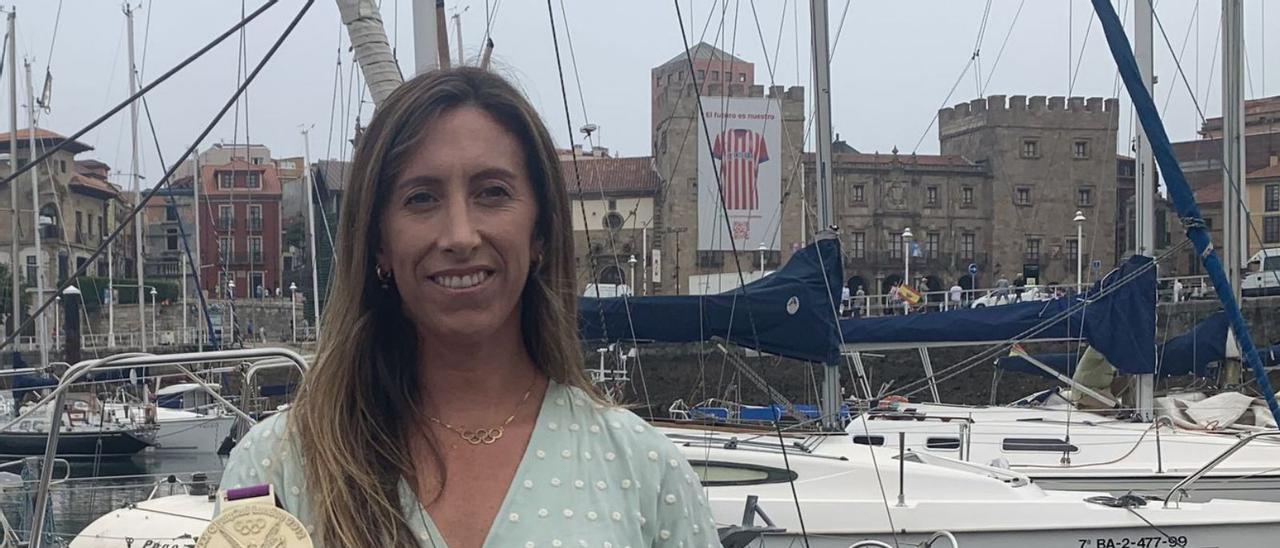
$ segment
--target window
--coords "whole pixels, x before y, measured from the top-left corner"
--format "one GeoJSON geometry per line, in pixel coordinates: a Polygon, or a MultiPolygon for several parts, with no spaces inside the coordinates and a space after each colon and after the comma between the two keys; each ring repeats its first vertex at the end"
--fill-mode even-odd
{"type": "Polygon", "coordinates": [[[1270,184],[1265,187],[1265,212],[1275,212],[1280,211],[1280,184],[1270,184]]]}
{"type": "Polygon", "coordinates": [[[951,437],[928,437],[926,443],[926,448],[930,449],[947,450],[958,450],[960,447],[960,442],[959,438],[951,437]]]}
{"type": "Polygon", "coordinates": [[[1092,198],[1092,188],[1079,188],[1077,191],[1077,206],[1082,207],[1090,207],[1093,205],[1092,198]]]}
{"type": "Polygon", "coordinates": [[[262,231],[262,206],[257,204],[252,204],[248,206],[248,229],[252,231],[262,231]]]}
{"type": "Polygon", "coordinates": [[[88,212],[87,215],[87,228],[88,234],[91,238],[93,235],[95,223],[94,222],[94,216],[92,212],[88,212]]]}
{"type": "Polygon", "coordinates": [[[1280,243],[1280,216],[1268,216],[1263,219],[1263,239],[1264,243],[1280,243]]]}
{"type": "Polygon", "coordinates": [[[864,185],[855,185],[851,187],[851,199],[853,203],[865,203],[864,185]]]}
{"type": "Polygon", "coordinates": [[[855,232],[851,234],[851,242],[850,257],[856,259],[861,259],[865,258],[866,249],[865,248],[865,232],[855,232]]]}
{"type": "Polygon", "coordinates": [[[234,174],[230,172],[218,172],[218,187],[221,189],[232,189],[234,182],[234,174]]]}
{"type": "Polygon", "coordinates": [[[698,70],[697,73],[697,77],[698,81],[702,81],[705,80],[706,75],[706,71],[704,70],[698,70]]]}
{"type": "Polygon", "coordinates": [[[66,161],[64,160],[59,160],[60,172],[65,174],[67,172],[66,165],[66,161]]]}
{"type": "Polygon", "coordinates": [[[758,485],[772,483],[785,483],[793,480],[798,476],[794,471],[748,464],[706,461],[690,461],[691,465],[704,487],[758,485]]]}
{"type": "Polygon", "coordinates": [[[739,73],[738,76],[738,81],[741,82],[746,82],[746,74],[744,73],[739,73]]]}
{"type": "Polygon", "coordinates": [[[716,71],[712,71],[711,74],[711,80],[714,81],[719,81],[720,79],[720,72],[716,71]]]}
{"type": "Polygon", "coordinates": [[[1073,157],[1076,159],[1087,159],[1089,156],[1089,142],[1086,140],[1077,140],[1073,142],[1073,157]]]}
{"type": "Polygon", "coordinates": [[[31,284],[35,282],[37,275],[37,258],[35,255],[31,255],[26,258],[26,268],[25,283],[31,284]]]}
{"type": "Polygon", "coordinates": [[[965,186],[967,187],[962,187],[962,205],[967,206],[972,206],[974,203],[974,191],[973,187],[969,187],[965,186]]]}
{"type": "Polygon", "coordinates": [[[83,235],[83,213],[80,211],[75,211],[75,238],[78,243],[82,243],[83,235]]]}
{"type": "Polygon", "coordinates": [[[1025,254],[1024,258],[1026,262],[1039,262],[1040,258],[1041,240],[1037,238],[1027,238],[1025,244],[1025,254]]]}
{"type": "Polygon", "coordinates": [[[722,267],[724,264],[724,254],[718,251],[697,251],[697,262],[699,267],[722,267]]]}
{"type": "Polygon", "coordinates": [[[1065,452],[1074,452],[1079,451],[1077,447],[1061,439],[1051,438],[1007,438],[1003,440],[1003,451],[1029,451],[1052,452],[1058,453],[1065,452]]]}
{"type": "Polygon", "coordinates": [[[890,258],[895,259],[900,259],[903,257],[904,245],[903,234],[894,232],[896,233],[891,234],[891,242],[889,252],[890,258]]]}
{"type": "Polygon", "coordinates": [[[1068,259],[1072,261],[1076,261],[1079,253],[1079,241],[1073,238],[1066,240],[1066,254],[1068,259]]]}
{"type": "Polygon", "coordinates": [[[263,243],[262,237],[258,236],[248,237],[248,243],[250,258],[251,262],[259,263],[263,261],[262,255],[263,251],[262,243],[263,243]]]}
{"type": "Polygon", "coordinates": [[[608,201],[608,210],[612,211],[616,211],[617,209],[617,200],[611,199],[609,200],[608,201]]]}
{"type": "Polygon", "coordinates": [[[1040,155],[1039,150],[1038,141],[1033,139],[1028,139],[1023,141],[1022,152],[1022,158],[1038,158],[1040,155]]]}
{"type": "Polygon", "coordinates": [[[939,232],[930,232],[926,234],[925,249],[924,248],[925,257],[929,259],[935,259],[939,257],[940,243],[941,237],[939,232]]]}
{"type": "Polygon", "coordinates": [[[1211,232],[1213,229],[1213,218],[1209,217],[1205,217],[1204,220],[1206,230],[1211,232]]]}
{"type": "Polygon", "coordinates": [[[259,165],[262,164],[263,157],[253,157],[251,163],[255,165],[259,165]]]}
{"type": "Polygon", "coordinates": [[[612,211],[605,215],[603,220],[604,228],[615,231],[621,229],[624,224],[624,219],[622,215],[615,211],[612,211]]]}
{"type": "Polygon", "coordinates": [[[173,205],[167,205],[165,209],[165,221],[178,221],[178,214],[177,207],[173,205]]]}
{"type": "Polygon", "coordinates": [[[261,188],[261,173],[254,172],[247,174],[247,188],[256,189],[261,188]]]}
{"type": "Polygon", "coordinates": [[[224,236],[218,238],[218,244],[219,260],[224,262],[229,261],[234,250],[233,240],[229,237],[224,236]]]}
{"type": "Polygon", "coordinates": [[[218,219],[217,223],[219,228],[226,230],[233,228],[234,222],[234,212],[231,205],[218,205],[218,219]]]}
{"type": "Polygon", "coordinates": [[[926,207],[936,207],[939,202],[939,189],[935,186],[926,187],[926,207]]]}
{"type": "Polygon", "coordinates": [[[170,251],[175,251],[179,249],[179,237],[176,229],[172,228],[168,228],[166,231],[166,249],[170,251]]]}
{"type": "Polygon", "coordinates": [[[855,444],[866,445],[883,446],[885,441],[884,436],[880,435],[856,435],[852,437],[855,444]]]}
{"type": "Polygon", "coordinates": [[[972,260],[975,256],[976,235],[972,233],[966,233],[961,235],[961,258],[967,260],[972,260]]]}
{"type": "Polygon", "coordinates": [[[1030,206],[1032,202],[1031,192],[1031,188],[1026,186],[1016,187],[1015,192],[1014,201],[1016,205],[1025,206],[1030,206]]]}

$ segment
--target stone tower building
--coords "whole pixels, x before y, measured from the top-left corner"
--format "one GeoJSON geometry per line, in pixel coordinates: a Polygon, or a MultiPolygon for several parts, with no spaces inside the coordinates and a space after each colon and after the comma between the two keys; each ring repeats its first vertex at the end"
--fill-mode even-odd
{"type": "MultiPolygon", "coordinates": [[[[653,267],[661,280],[652,284],[656,294],[689,293],[689,276],[726,273],[736,276],[738,264],[747,275],[759,270],[759,252],[755,249],[740,249],[736,261],[732,252],[716,251],[698,252],[698,175],[699,133],[697,124],[701,123],[698,107],[699,88],[692,83],[675,80],[669,85],[664,83],[654,102],[654,119],[661,120],[654,132],[655,167],[662,182],[654,213],[651,246],[658,251],[660,265],[653,267]]],[[[766,96],[777,100],[781,110],[781,153],[772,156],[781,161],[781,252],[765,252],[766,268],[773,269],[787,260],[796,246],[806,238],[800,232],[802,204],[799,200],[804,123],[804,91],[802,87],[771,86],[766,96]]],[[[706,83],[702,90],[702,96],[766,97],[763,86],[728,83],[706,83]]]]}
{"type": "Polygon", "coordinates": [[[942,155],[959,155],[987,166],[991,177],[991,238],[985,251],[991,256],[983,283],[1000,276],[1035,278],[1041,283],[1074,283],[1077,251],[1083,253],[1086,266],[1085,280],[1091,279],[1088,263],[1099,260],[1102,272],[1110,269],[1117,261],[1113,236],[1116,229],[1116,139],[1118,123],[1118,102],[1114,99],[1070,97],[1010,96],[995,95],[940,110],[938,120],[942,155]],[[1077,209],[1085,215],[1083,245],[1076,241],[1076,224],[1073,219],[1077,209]]]}

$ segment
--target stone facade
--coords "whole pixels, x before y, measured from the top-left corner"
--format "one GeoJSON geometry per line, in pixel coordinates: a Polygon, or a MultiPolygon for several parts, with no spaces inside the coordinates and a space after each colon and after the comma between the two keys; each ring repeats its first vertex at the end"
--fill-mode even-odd
{"type": "Polygon", "coordinates": [[[944,155],[959,155],[987,166],[991,177],[991,239],[981,251],[989,254],[988,280],[993,276],[1037,278],[1040,283],[1071,283],[1075,276],[1076,223],[1072,221],[1077,210],[1085,215],[1083,251],[1085,262],[1100,261],[1103,272],[1116,263],[1114,236],[1116,228],[1116,139],[1118,123],[1118,103],[1115,99],[1011,96],[996,95],[940,110],[938,120],[941,151],[944,155]]]}
{"type": "MultiPolygon", "coordinates": [[[[676,82],[664,86],[654,102],[656,119],[662,120],[654,134],[656,170],[663,183],[655,210],[650,246],[661,255],[660,280],[652,285],[653,292],[663,294],[687,293],[690,276],[737,271],[740,264],[743,273],[758,269],[759,253],[754,249],[741,249],[735,258],[732,252],[698,252],[697,247],[698,125],[699,121],[698,106],[699,88],[693,84],[676,82]]],[[[804,88],[773,86],[768,91],[767,97],[778,100],[781,107],[782,154],[772,156],[782,161],[781,230],[782,252],[766,252],[766,268],[774,268],[789,258],[794,248],[812,236],[802,233],[800,192],[802,151],[805,115],[804,88]]],[[[705,96],[766,97],[763,86],[747,86],[735,83],[724,86],[713,83],[705,85],[705,96]]]]}
{"type": "MultiPolygon", "coordinates": [[[[890,154],[837,153],[833,155],[833,192],[848,288],[854,292],[861,286],[867,294],[883,294],[902,280],[906,248],[901,239],[905,229],[910,228],[921,255],[910,259],[912,279],[923,278],[930,289],[941,292],[956,283],[968,288],[974,287],[974,281],[966,271],[971,262],[986,270],[989,262],[988,242],[992,242],[991,225],[986,221],[992,217],[991,181],[985,167],[959,156],[900,154],[895,150],[890,154]]],[[[816,181],[813,155],[808,155],[806,162],[807,181],[816,181]]]]}

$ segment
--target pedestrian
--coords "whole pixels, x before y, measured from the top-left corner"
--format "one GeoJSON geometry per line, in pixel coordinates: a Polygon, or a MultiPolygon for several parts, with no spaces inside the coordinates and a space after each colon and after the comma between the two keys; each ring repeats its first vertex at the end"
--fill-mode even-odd
{"type": "Polygon", "coordinates": [[[1020,274],[1019,276],[1015,278],[1013,283],[1014,289],[1013,288],[1014,296],[1014,302],[1021,302],[1022,300],[1023,293],[1026,287],[1026,278],[1020,274]]]}
{"type": "Polygon", "coordinates": [[[1179,303],[1182,299],[1182,295],[1184,287],[1180,279],[1175,279],[1173,286],[1173,292],[1172,297],[1174,303],[1179,303]]]}
{"type": "Polygon", "coordinates": [[[960,309],[963,296],[963,289],[957,282],[949,288],[949,307],[952,309],[960,309]]]}
{"type": "Polygon", "coordinates": [[[854,313],[855,317],[862,317],[867,314],[867,297],[863,286],[859,285],[855,293],[854,302],[854,313]]]}
{"type": "Polygon", "coordinates": [[[1008,278],[1001,274],[997,273],[999,277],[996,282],[995,286],[996,288],[994,294],[997,304],[1004,304],[1007,302],[1009,295],[1010,282],[1008,278]]]}
{"type": "Polygon", "coordinates": [[[842,287],[840,306],[840,317],[848,317],[851,312],[851,293],[848,284],[842,287]]]}
{"type": "Polygon", "coordinates": [[[251,319],[247,324],[247,333],[248,337],[247,338],[251,341],[255,340],[254,339],[255,332],[253,323],[251,319]]]}

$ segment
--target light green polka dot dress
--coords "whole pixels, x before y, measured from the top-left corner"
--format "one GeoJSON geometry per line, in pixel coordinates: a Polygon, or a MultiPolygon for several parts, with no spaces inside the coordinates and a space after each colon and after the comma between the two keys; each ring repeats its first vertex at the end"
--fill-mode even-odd
{"type": "MultiPolygon", "coordinates": [[[[717,532],[696,474],[670,441],[630,411],[596,405],[581,390],[553,382],[549,386],[525,454],[485,542],[484,547],[580,547],[633,548],[666,546],[684,548],[720,547],[717,532]]],[[[304,495],[305,484],[295,444],[286,442],[287,411],[264,420],[251,429],[232,452],[221,484],[222,489],[272,483],[285,508],[314,530],[304,495]]],[[[444,548],[446,544],[405,480],[400,481],[401,506],[423,547],[444,548]]]]}

